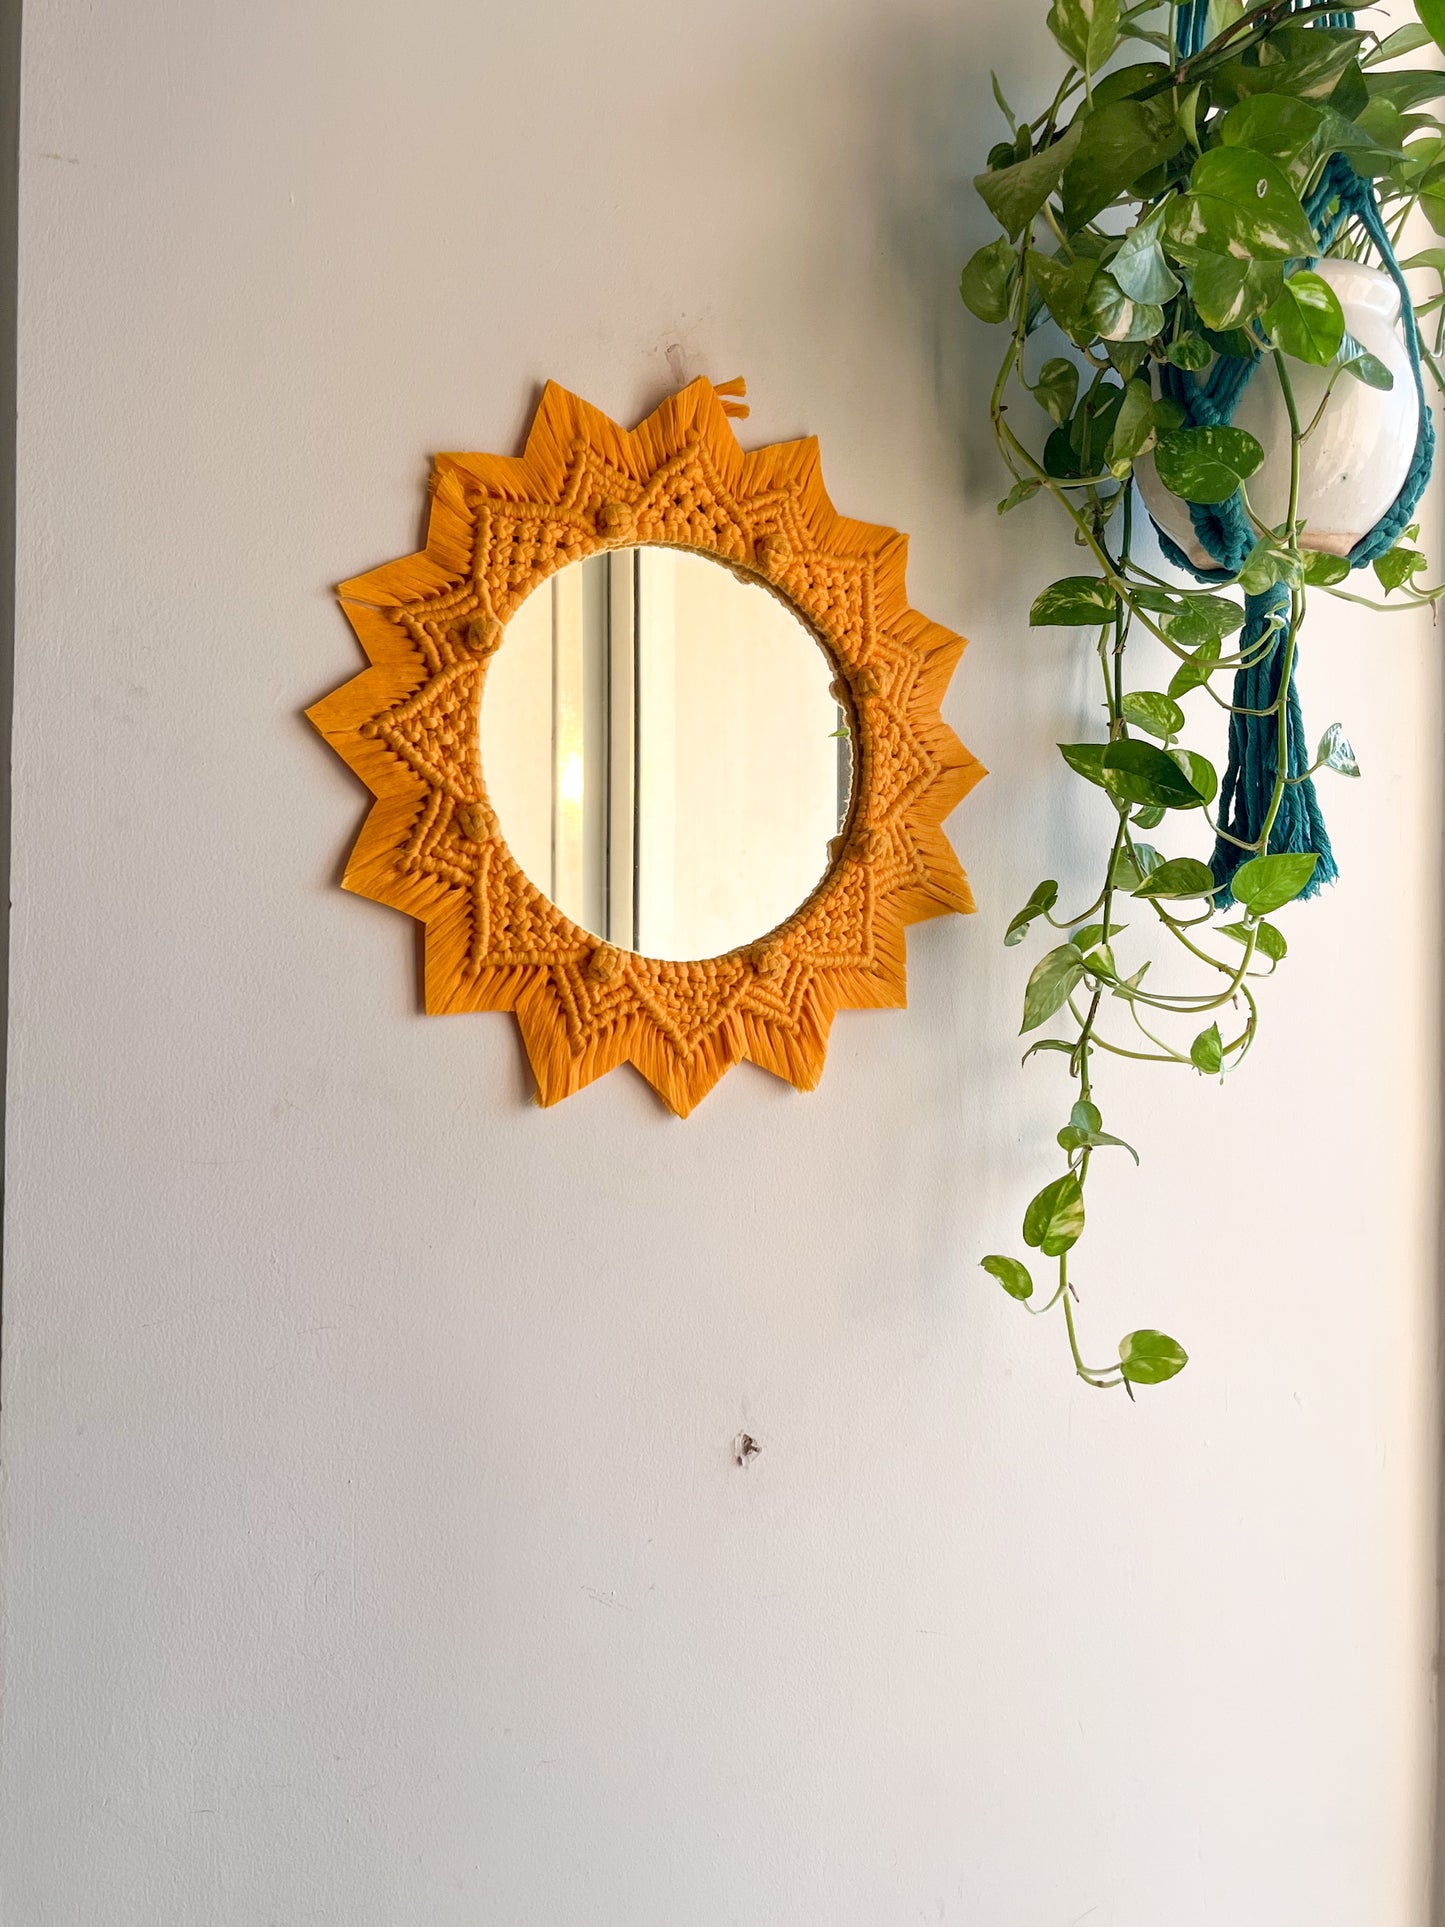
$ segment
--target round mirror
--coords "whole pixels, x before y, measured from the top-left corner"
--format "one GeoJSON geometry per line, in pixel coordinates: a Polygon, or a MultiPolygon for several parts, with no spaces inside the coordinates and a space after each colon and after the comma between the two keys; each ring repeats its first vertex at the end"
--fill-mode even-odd
{"type": "Polygon", "coordinates": [[[518,864],[572,921],[621,948],[679,962],[719,956],[764,936],[809,898],[830,865],[830,845],[847,818],[852,766],[848,721],[833,692],[833,671],[815,635],[773,593],[704,555],[657,546],[616,549],[568,566],[540,586],[516,612],[488,669],[480,715],[480,752],[485,784],[503,836],[518,864]]]}

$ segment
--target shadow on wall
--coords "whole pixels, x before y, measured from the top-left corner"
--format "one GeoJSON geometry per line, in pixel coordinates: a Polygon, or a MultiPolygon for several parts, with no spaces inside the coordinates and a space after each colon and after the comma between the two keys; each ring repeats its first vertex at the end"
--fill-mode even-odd
{"type": "MultiPolygon", "coordinates": [[[[727,89],[727,115],[750,124],[757,176],[735,184],[761,211],[756,246],[737,266],[743,276],[767,276],[766,286],[741,289],[762,314],[792,310],[816,338],[818,364],[838,379],[849,400],[849,422],[889,420],[901,397],[923,395],[969,506],[992,508],[1001,492],[992,445],[980,434],[998,353],[989,331],[966,312],[958,292],[962,264],[995,230],[972,185],[990,145],[1005,129],[989,83],[995,66],[1007,91],[1013,77],[1039,70],[1051,43],[1039,16],[1022,27],[1016,12],[982,6],[882,12],[852,39],[835,30],[821,47],[815,30],[800,21],[796,54],[779,51],[767,67],[750,72],[746,90],[727,89]],[[797,74],[811,75],[817,100],[831,102],[829,113],[818,115],[796,97],[797,74]],[[772,190],[786,179],[787,196],[772,190]]],[[[760,374],[755,368],[718,370],[688,352],[685,374],[760,374]]],[[[894,460],[916,471],[920,452],[914,440],[892,450],[894,460]]],[[[826,424],[776,422],[779,435],[807,432],[826,424]]],[[[765,396],[758,385],[753,399],[787,407],[787,395],[765,396]]]]}
{"type": "MultiPolygon", "coordinates": [[[[950,1023],[958,1050],[966,1033],[971,1074],[960,1077],[958,1056],[943,1052],[923,1111],[957,1118],[972,1148],[969,1189],[1018,1184],[1018,1120],[1053,1103],[1045,1078],[1018,1079],[1016,958],[998,943],[1018,886],[1015,852],[1022,846],[1051,851],[1050,871],[1067,884],[1087,828],[1054,746],[1093,729],[1091,663],[1068,631],[1027,629],[1029,584],[1070,572],[1074,551],[1060,520],[1043,510],[1000,522],[994,507],[1009,483],[988,429],[988,402],[1002,346],[964,307],[958,289],[963,262],[996,231],[972,183],[1003,124],[989,81],[991,68],[1022,111],[1053,46],[1042,19],[991,6],[964,7],[908,3],[820,37],[800,18],[795,39],[728,96],[728,113],[748,122],[750,170],[733,188],[759,211],[753,247],[735,262],[739,311],[776,318],[780,337],[814,342],[814,365],[786,372],[788,387],[770,393],[764,368],[688,366],[687,373],[745,374],[767,435],[818,431],[830,493],[841,512],[894,522],[913,536],[908,574],[919,606],[974,639],[946,699],[946,715],[991,774],[946,826],[974,883],[980,913],[966,931],[916,931],[909,949],[948,949],[950,1023]],[[809,75],[811,101],[796,95],[798,75],[809,75]],[[778,419],[778,408],[798,408],[799,420],[778,419]]],[[[936,1160],[937,1195],[954,1195],[956,1213],[939,1212],[933,1257],[954,1270],[974,1248],[947,1134],[920,1133],[913,1154],[936,1160]]]]}
{"type": "MultiPolygon", "coordinates": [[[[941,426],[969,507],[991,512],[1006,483],[987,432],[990,391],[1002,349],[996,331],[977,321],[961,303],[958,277],[967,258],[998,232],[972,185],[990,146],[1007,132],[991,89],[990,72],[1001,68],[1006,91],[1025,104],[1027,81],[1011,89],[1008,76],[1021,68],[1021,45],[1033,53],[1033,37],[1008,9],[990,7],[942,26],[935,37],[890,35],[868,50],[866,66],[886,110],[870,128],[875,144],[867,166],[882,189],[883,230],[878,237],[890,284],[898,289],[897,315],[910,334],[898,347],[929,372],[941,426]]],[[[1038,58],[1031,57],[1026,70],[1038,71],[1046,37],[1040,37],[1038,58]]]]}

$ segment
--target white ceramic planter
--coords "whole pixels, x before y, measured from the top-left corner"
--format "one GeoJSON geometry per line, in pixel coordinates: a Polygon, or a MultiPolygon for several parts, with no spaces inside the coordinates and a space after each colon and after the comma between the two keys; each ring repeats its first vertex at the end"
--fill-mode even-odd
{"type": "MultiPolygon", "coordinates": [[[[1338,294],[1348,331],[1395,376],[1391,391],[1375,390],[1346,374],[1337,379],[1321,423],[1302,448],[1300,506],[1306,524],[1302,547],[1344,556],[1377,522],[1399,492],[1413,456],[1418,426],[1418,396],[1400,331],[1400,299],[1394,284],[1384,272],[1348,261],[1322,259],[1314,269],[1338,294]]],[[[1257,438],[1266,451],[1264,464],[1247,485],[1251,508],[1272,527],[1285,520],[1289,495],[1289,422],[1278,383],[1267,363],[1246,384],[1232,422],[1257,438]]],[[[1152,458],[1145,456],[1134,467],[1141,495],[1152,517],[1200,568],[1218,566],[1197,541],[1186,505],[1159,483],[1152,458]]],[[[1291,361],[1290,374],[1301,422],[1308,423],[1320,405],[1333,371],[1291,361]]]]}

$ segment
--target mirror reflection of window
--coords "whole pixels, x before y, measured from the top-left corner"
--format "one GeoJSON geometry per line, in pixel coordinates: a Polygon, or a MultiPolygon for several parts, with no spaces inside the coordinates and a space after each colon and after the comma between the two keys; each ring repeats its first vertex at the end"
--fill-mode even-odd
{"type": "Polygon", "coordinates": [[[610,552],[558,572],[519,608],[488,671],[481,721],[482,770],[505,837],[520,866],[575,922],[620,946],[656,957],[682,959],[720,955],[773,929],[806,899],[827,869],[830,843],[847,816],[852,751],[824,652],[796,616],[771,593],[703,556],[654,546],[610,552]]]}

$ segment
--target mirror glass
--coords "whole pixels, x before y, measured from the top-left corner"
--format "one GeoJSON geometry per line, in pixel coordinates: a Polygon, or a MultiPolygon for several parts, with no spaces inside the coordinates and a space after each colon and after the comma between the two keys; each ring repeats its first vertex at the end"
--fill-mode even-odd
{"type": "Polygon", "coordinates": [[[486,788],[507,844],[525,873],[575,922],[611,943],[658,959],[687,960],[718,956],[765,935],[807,899],[830,866],[830,843],[847,819],[852,750],[845,715],[830,689],[834,672],[813,633],[769,590],[699,553],[645,546],[619,549],[572,564],[541,585],[516,612],[487,671],[479,723],[486,788]]]}

